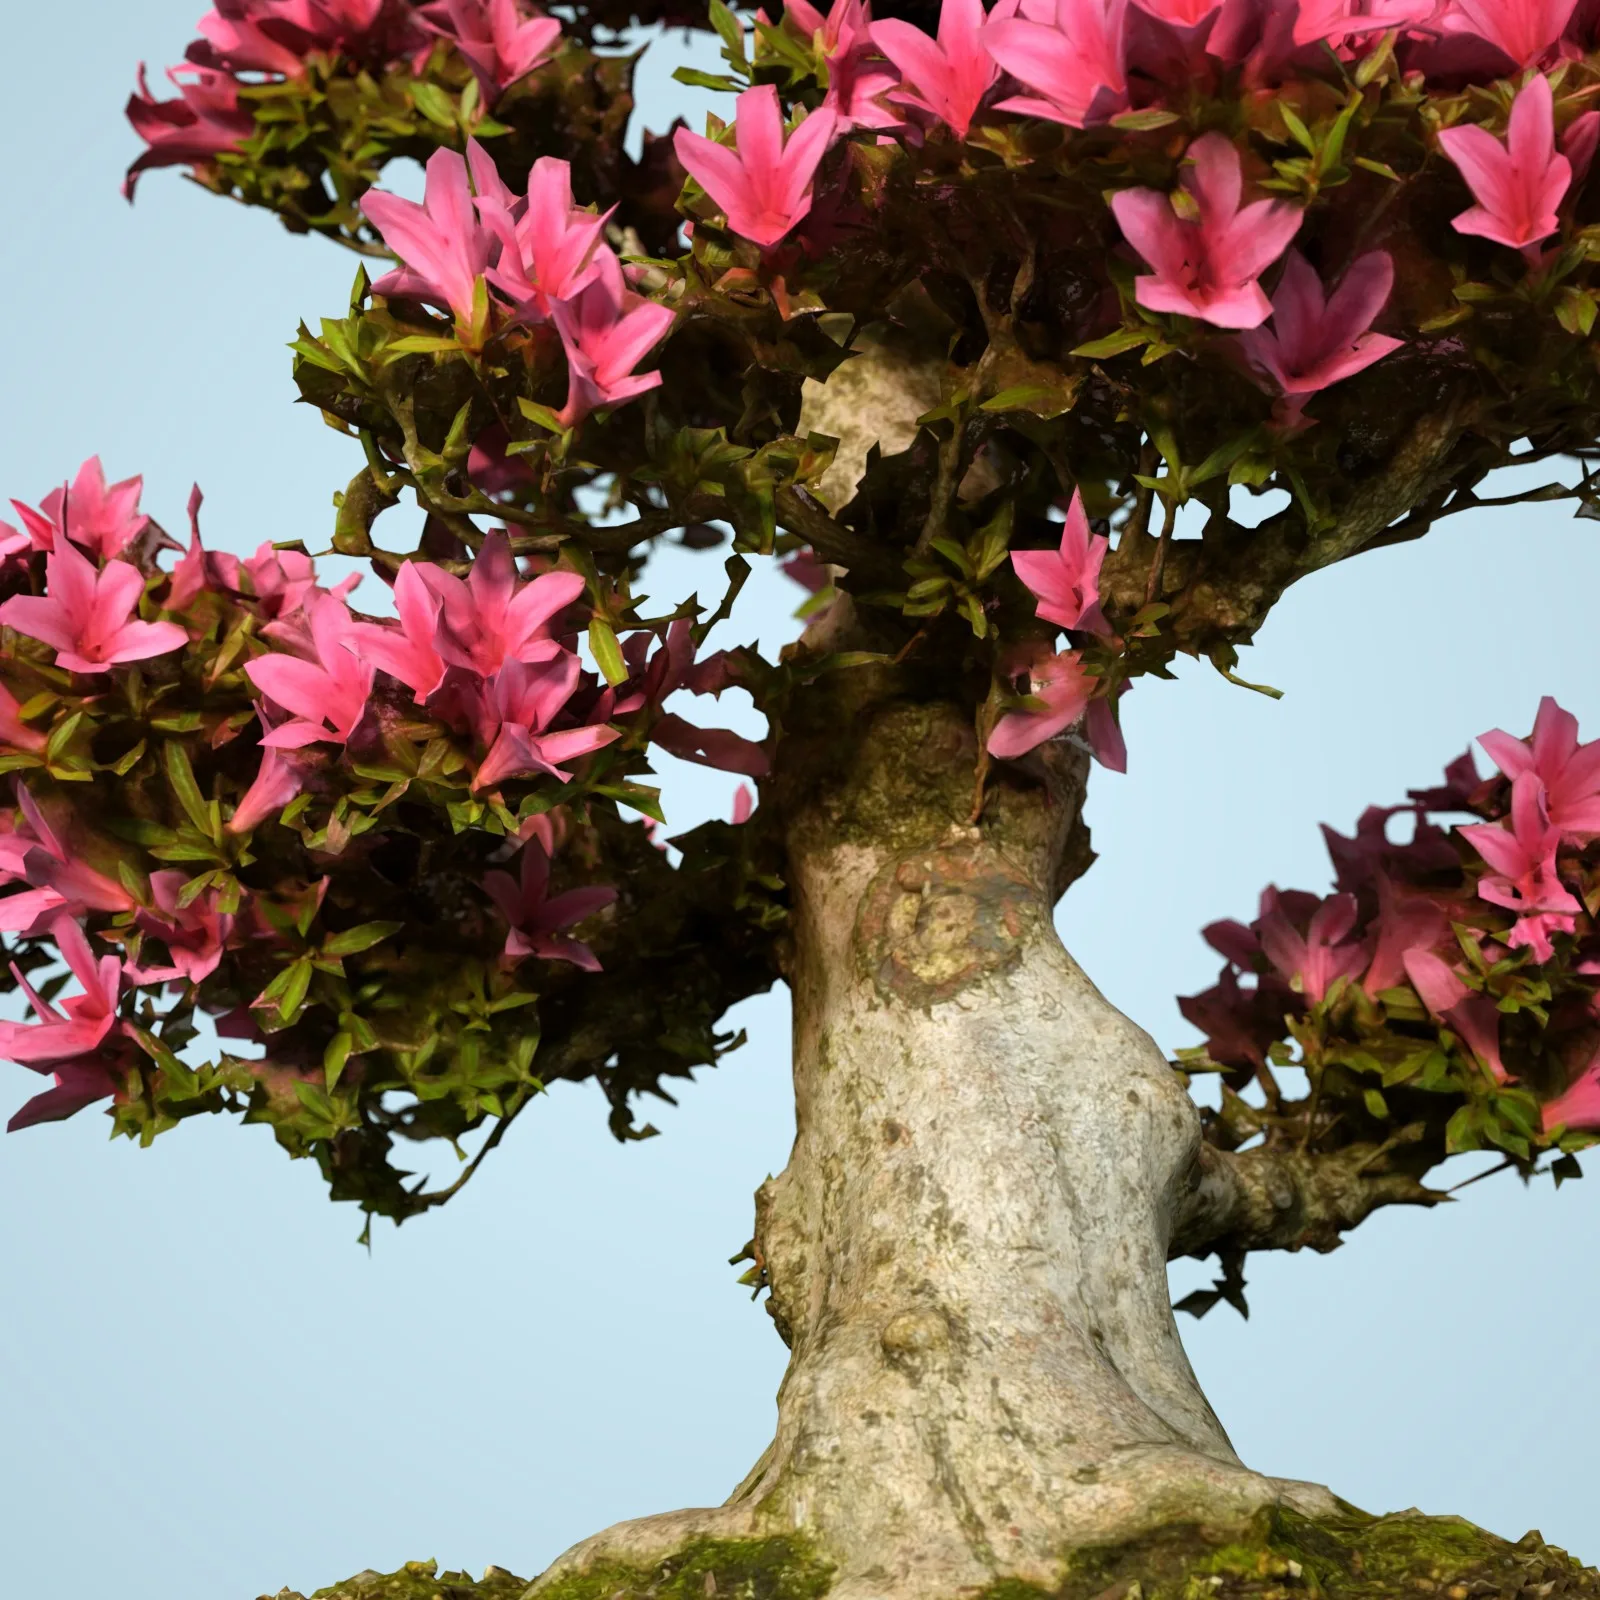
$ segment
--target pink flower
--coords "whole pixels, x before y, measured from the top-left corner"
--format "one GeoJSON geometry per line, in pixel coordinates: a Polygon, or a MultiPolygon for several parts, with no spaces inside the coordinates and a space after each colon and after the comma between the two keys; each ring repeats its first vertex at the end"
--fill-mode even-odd
{"type": "MultiPolygon", "coordinates": [[[[410,561],[402,567],[393,587],[398,623],[360,621],[353,624],[352,635],[359,656],[411,688],[418,704],[424,703],[442,683],[448,666],[436,647],[441,599],[430,586],[421,569],[433,564],[410,561]]],[[[460,582],[440,573],[449,582],[460,582]]]]}
{"type": "Polygon", "coordinates": [[[128,167],[123,186],[124,197],[132,201],[139,175],[148,169],[184,164],[199,168],[208,165],[218,153],[235,149],[254,133],[253,113],[238,106],[237,85],[227,73],[187,64],[169,69],[166,76],[181,92],[178,100],[157,101],[150,93],[143,64],[139,67],[137,92],[127,101],[126,114],[136,133],[149,147],[128,167]]]}
{"type": "Polygon", "coordinates": [[[255,779],[240,800],[226,826],[228,832],[237,835],[248,833],[282,811],[301,792],[307,776],[303,764],[276,748],[267,746],[262,749],[261,761],[255,779]]]}
{"type": "Polygon", "coordinates": [[[1441,147],[1460,171],[1478,204],[1455,217],[1451,225],[1460,233],[1481,236],[1513,248],[1526,249],[1558,231],[1557,209],[1571,182],[1571,165],[1565,156],[1556,152],[1553,131],[1553,101],[1549,80],[1541,75],[1532,79],[1515,97],[1504,143],[1477,125],[1449,128],[1438,134],[1441,147]]]}
{"type": "Polygon", "coordinates": [[[1453,0],[1440,19],[1443,33],[1480,39],[1496,48],[1519,70],[1535,63],[1559,40],[1575,8],[1577,0],[1453,0]]]}
{"type": "MultiPolygon", "coordinates": [[[[143,479],[138,476],[108,486],[100,459],[96,456],[84,462],[71,486],[57,489],[45,498],[37,512],[17,501],[12,502],[27,530],[28,538],[14,546],[51,551],[63,534],[103,561],[120,554],[149,527],[150,519],[138,511],[143,479]]],[[[12,535],[8,545],[20,537],[6,524],[0,522],[0,532],[12,535]]]]}
{"type": "Polygon", "coordinates": [[[680,759],[719,770],[738,773],[758,779],[767,776],[770,770],[770,758],[760,745],[728,729],[704,729],[673,713],[666,713],[657,718],[650,731],[651,742],[680,759]]]}
{"type": "Polygon", "coordinates": [[[826,18],[805,0],[789,0],[784,12],[785,20],[793,23],[820,56],[827,69],[828,90],[821,107],[839,117],[841,131],[851,126],[883,129],[898,126],[901,120],[881,102],[881,97],[900,83],[899,75],[873,59],[875,52],[870,34],[871,8],[864,0],[834,0],[826,18]]]}
{"type": "Polygon", "coordinates": [[[310,601],[325,592],[317,584],[313,559],[301,550],[277,548],[264,541],[253,555],[240,564],[240,572],[249,582],[260,616],[269,623],[295,618],[310,601]]]}
{"type": "Polygon", "coordinates": [[[1241,207],[1242,173],[1239,152],[1224,135],[1210,132],[1190,145],[1182,184],[1198,213],[1198,221],[1185,220],[1167,196],[1149,189],[1122,190],[1113,196],[1111,206],[1123,233],[1155,271],[1136,280],[1137,301],[1150,310],[1187,314],[1220,327],[1250,330],[1265,321],[1272,308],[1256,279],[1283,251],[1300,227],[1301,211],[1281,201],[1264,200],[1241,207]]]}
{"type": "Polygon", "coordinates": [[[424,202],[420,205],[371,188],[361,199],[361,209],[391,250],[402,261],[402,267],[381,277],[372,285],[375,294],[417,300],[449,310],[460,324],[470,327],[474,318],[477,282],[487,272],[494,240],[475,212],[465,158],[442,146],[428,159],[424,202]]]}
{"type": "MultiPolygon", "coordinates": [[[[516,565],[506,533],[497,529],[486,536],[464,582],[431,563],[408,563],[438,604],[434,644],[443,662],[466,668],[483,677],[491,676],[509,659],[532,664],[560,653],[551,635],[552,624],[583,593],[584,581],[577,573],[560,569],[544,573],[525,585],[518,582],[516,565]]],[[[408,613],[401,617],[409,637],[419,637],[427,619],[421,598],[407,594],[408,613]]]]}
{"type": "Polygon", "coordinates": [[[1293,40],[1296,46],[1305,46],[1324,41],[1338,47],[1352,39],[1428,21],[1438,9],[1438,0],[1300,0],[1293,30],[1293,40]]]}
{"type": "Polygon", "coordinates": [[[1406,975],[1432,1017],[1446,1025],[1461,1038],[1500,1083],[1511,1078],[1501,1059],[1499,1036],[1499,1011],[1492,997],[1468,989],[1451,966],[1436,953],[1416,947],[1405,954],[1403,962],[1406,975]]]}
{"type": "Polygon", "coordinates": [[[1544,1104],[1542,1111],[1542,1125],[1547,1134],[1558,1127],[1577,1129],[1600,1129],[1600,1056],[1597,1056],[1573,1084],[1559,1095],[1544,1104]]]}
{"type": "Polygon", "coordinates": [[[197,24],[206,46],[191,46],[190,55],[209,66],[222,66],[234,71],[261,71],[295,79],[304,75],[306,55],[358,42],[379,24],[387,0],[217,0],[216,8],[197,24]]]}
{"type": "Polygon", "coordinates": [[[570,428],[599,407],[619,404],[661,384],[660,372],[637,374],[634,369],[664,336],[676,317],[671,308],[628,291],[616,256],[608,250],[597,258],[599,270],[595,279],[572,301],[555,303],[553,319],[565,352],[569,371],[568,397],[558,416],[570,428]]]}
{"type": "Polygon", "coordinates": [[[741,783],[735,791],[731,814],[731,822],[735,825],[741,825],[748,821],[756,809],[755,797],[747,784],[741,783]]]}
{"type": "Polygon", "coordinates": [[[1028,8],[1022,16],[996,16],[983,30],[984,47],[1001,68],[1036,93],[999,101],[997,109],[1043,118],[1079,128],[1104,120],[1127,104],[1126,43],[1127,0],[1055,0],[1054,6],[1028,8]],[[1038,12],[1054,16],[1051,22],[1042,21],[1038,12]]]}
{"type": "Polygon", "coordinates": [[[564,960],[589,971],[600,971],[600,963],[586,943],[560,936],[563,931],[587,919],[616,900],[614,887],[584,887],[548,899],[550,860],[538,841],[531,840],[524,846],[518,879],[503,871],[490,871],[482,883],[511,926],[502,958],[509,964],[532,954],[548,960],[564,960]]]}
{"type": "Polygon", "coordinates": [[[674,134],[674,147],[681,163],[726,215],[729,229],[763,246],[774,245],[811,211],[813,178],[839,124],[833,112],[821,108],[805,117],[785,141],[782,115],[775,86],[760,84],[739,94],[735,116],[736,144],[731,148],[682,127],[674,134]]]}
{"type": "Polygon", "coordinates": [[[1110,543],[1106,538],[1090,533],[1079,490],[1075,489],[1068,509],[1058,551],[1012,551],[1010,558],[1014,570],[1037,600],[1036,615],[1065,629],[1093,628],[1100,619],[1098,576],[1110,543]]]}
{"type": "Polygon", "coordinates": [[[1506,776],[1514,780],[1531,771],[1543,786],[1550,823],[1564,834],[1584,839],[1600,832],[1600,740],[1579,746],[1577,719],[1549,696],[1542,697],[1530,741],[1525,742],[1497,729],[1480,736],[1478,741],[1506,776]]]}
{"type": "Polygon", "coordinates": [[[927,111],[945,123],[959,137],[965,139],[980,103],[999,75],[997,65],[983,41],[987,17],[981,0],[943,0],[935,40],[913,24],[896,18],[870,25],[871,40],[902,74],[903,86],[890,94],[891,100],[927,111]]]}
{"type": "MultiPolygon", "coordinates": [[[[553,302],[572,299],[600,274],[602,267],[596,256],[612,254],[602,241],[611,210],[598,214],[577,208],[573,202],[569,162],[553,157],[540,157],[529,174],[526,202],[518,203],[491,190],[486,177],[479,180],[478,214],[502,242],[497,264],[489,272],[489,280],[524,316],[549,317],[553,302]]],[[[468,144],[475,171],[481,148],[475,141],[468,144]]]]}
{"type": "Polygon", "coordinates": [[[1004,714],[997,722],[988,739],[987,752],[1000,759],[1015,759],[1076,724],[1083,717],[1098,681],[1083,669],[1080,655],[1072,650],[1040,659],[1029,666],[1029,696],[1036,705],[1004,714]]]}
{"type": "Polygon", "coordinates": [[[24,824],[0,835],[0,882],[25,881],[30,888],[0,900],[0,931],[35,936],[62,912],[75,916],[91,910],[118,914],[135,908],[136,902],[123,884],[104,875],[89,864],[80,850],[69,848],[41,810],[26,785],[19,781],[15,789],[24,824]]]}
{"type": "Polygon", "coordinates": [[[553,732],[546,731],[567,705],[579,683],[581,669],[576,655],[565,650],[532,664],[508,659],[488,684],[479,709],[480,733],[489,749],[473,780],[474,791],[488,788],[510,776],[539,772],[548,774],[565,783],[573,776],[559,764],[587,755],[620,737],[619,731],[601,722],[553,732]]]}
{"type": "Polygon", "coordinates": [[[1367,966],[1367,947],[1363,941],[1344,942],[1356,923],[1357,903],[1353,896],[1343,894],[1327,897],[1312,915],[1306,932],[1302,935],[1279,904],[1278,892],[1270,887],[1262,894],[1259,921],[1261,946],[1268,959],[1286,981],[1313,1004],[1320,1002],[1339,978],[1354,978],[1367,966]]]}
{"type": "Polygon", "coordinates": [[[1481,900],[1516,911],[1519,918],[1508,939],[1511,948],[1530,947],[1539,961],[1548,961],[1554,953],[1549,934],[1558,931],[1573,932],[1575,915],[1583,908],[1558,878],[1556,854],[1561,831],[1550,824],[1543,785],[1536,773],[1528,769],[1512,781],[1511,826],[1480,824],[1459,829],[1492,870],[1478,881],[1477,892],[1481,900]]]}
{"type": "Polygon", "coordinates": [[[42,753],[48,742],[48,735],[27,725],[21,718],[21,705],[4,685],[0,683],[0,742],[11,749],[26,751],[37,754],[42,753]]]}
{"type": "Polygon", "coordinates": [[[241,564],[236,556],[223,552],[206,551],[201,544],[198,515],[204,499],[197,485],[192,488],[188,507],[191,535],[190,545],[181,560],[174,566],[164,609],[183,610],[201,593],[207,590],[225,590],[238,592],[241,580],[241,564]]]}
{"type": "Polygon", "coordinates": [[[57,665],[71,671],[97,674],[115,665],[157,657],[187,644],[187,636],[181,626],[167,622],[149,623],[131,618],[146,583],[139,570],[123,560],[111,560],[100,572],[70,541],[64,541],[47,558],[47,594],[41,597],[16,595],[0,606],[0,621],[24,634],[42,641],[57,650],[57,665]]]}
{"type": "Polygon", "coordinates": [[[154,909],[141,908],[135,918],[140,927],[166,944],[173,964],[163,968],[128,968],[129,974],[140,985],[181,978],[198,984],[218,967],[235,917],[217,910],[218,891],[209,888],[183,906],[180,896],[188,881],[186,875],[173,869],[153,872],[150,881],[154,909]]]}
{"type": "Polygon", "coordinates": [[[1376,937],[1371,962],[1362,980],[1365,991],[1374,996],[1401,983],[1406,977],[1406,959],[1417,950],[1429,950],[1449,933],[1449,918],[1432,901],[1417,897],[1402,898],[1389,877],[1381,872],[1375,875],[1380,911],[1375,925],[1376,937]]]}
{"type": "Polygon", "coordinates": [[[94,1063],[80,1060],[100,1048],[114,1025],[122,980],[122,964],[114,954],[96,960],[81,927],[70,917],[62,914],[49,928],[65,961],[85,992],[65,1001],[60,1009],[41,998],[15,963],[11,970],[40,1019],[35,1023],[0,1023],[0,1055],[40,1071],[52,1069],[57,1087],[29,1101],[8,1123],[8,1131],[67,1116],[115,1090],[103,1067],[96,1073],[94,1063]]]}
{"type": "Polygon", "coordinates": [[[444,0],[440,9],[450,22],[438,30],[451,39],[480,82],[486,103],[492,105],[500,93],[550,59],[560,44],[561,22],[519,5],[518,0],[444,0]]]}
{"type": "Polygon", "coordinates": [[[1336,290],[1327,296],[1316,272],[1298,251],[1290,250],[1272,303],[1272,327],[1243,332],[1238,342],[1244,355],[1281,393],[1303,404],[1305,398],[1361,371],[1402,346],[1403,340],[1370,331],[1372,322],[1390,296],[1394,265],[1385,251],[1365,254],[1350,265],[1336,290]]]}
{"type": "Polygon", "coordinates": [[[264,735],[261,742],[266,748],[296,748],[318,741],[346,743],[362,719],[373,684],[374,668],[359,658],[354,623],[342,598],[326,594],[310,608],[310,636],[316,659],[306,660],[277,650],[246,663],[245,670],[255,687],[290,714],[290,718],[264,735]]]}

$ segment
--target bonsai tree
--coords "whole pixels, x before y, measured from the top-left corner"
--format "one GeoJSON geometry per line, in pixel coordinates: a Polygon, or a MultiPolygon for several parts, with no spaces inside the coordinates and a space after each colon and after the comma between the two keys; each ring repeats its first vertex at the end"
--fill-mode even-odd
{"type": "MultiPolygon", "coordinates": [[[[1292,583],[1488,502],[1484,480],[1508,462],[1577,461],[1580,480],[1519,493],[1595,513],[1597,211],[1587,180],[1600,130],[1593,8],[1556,0],[1044,0],[807,6],[741,18],[724,7],[573,4],[557,19],[502,0],[222,0],[160,99],[142,77],[128,113],[145,146],[127,180],[163,165],[363,256],[347,309],[295,340],[298,389],[351,444],[328,549],[367,563],[393,602],[367,614],[298,541],[237,558],[206,545],[197,490],[176,539],[95,461],[1,530],[0,763],[6,772],[0,925],[33,1020],[5,1023],[0,1052],[46,1079],[13,1130],[107,1104],[117,1130],[145,1142],[204,1112],[262,1124],[367,1216],[404,1221],[449,1199],[556,1080],[595,1079],[620,1139],[642,1136],[636,1105],[730,1049],[723,1013],[781,979],[794,993],[797,1137],[789,1166],[757,1192],[747,1277],[791,1351],[774,1442],[725,1505],[625,1523],[563,1556],[531,1593],[886,1597],[1471,1592],[1600,1594],[1600,1582],[1533,1537],[1514,1547],[1453,1519],[1367,1516],[1317,1485],[1266,1478],[1239,1461],[1188,1367],[1166,1291],[1169,1258],[1217,1258],[1217,1284],[1185,1307],[1241,1300],[1251,1251],[1331,1248],[1379,1207],[1438,1202],[1435,1169],[1469,1150],[1563,1180],[1600,1131],[1600,752],[1553,697],[1425,788],[1330,837],[1332,892],[1265,891],[1256,921],[1212,924],[1220,980],[1183,1004],[1208,1041],[1174,1062],[1102,997],[1056,936],[1051,908],[1093,859],[1081,812],[1091,767],[1124,768],[1119,696],[1187,654],[1237,679],[1238,655],[1292,583]],[[615,48],[634,24],[712,27],[722,42],[730,117],[626,149],[633,58],[615,48]],[[810,590],[803,635],[778,657],[702,648],[758,560],[777,558],[810,590]],[[650,773],[653,747],[748,779],[734,818],[667,837],[650,773]],[[705,552],[697,594],[647,598],[646,562],[662,540],[705,552]],[[718,725],[716,696],[738,687],[768,719],[759,743],[718,725]],[[414,1177],[417,1145],[477,1146],[448,1186],[414,1177]],[[408,157],[427,169],[421,204],[385,192],[384,167],[408,157]],[[1189,1098],[1195,1075],[1221,1078],[1215,1106],[1189,1098]]],[[[329,1594],[522,1593],[508,1574],[440,1580],[422,1567],[329,1594]]]]}

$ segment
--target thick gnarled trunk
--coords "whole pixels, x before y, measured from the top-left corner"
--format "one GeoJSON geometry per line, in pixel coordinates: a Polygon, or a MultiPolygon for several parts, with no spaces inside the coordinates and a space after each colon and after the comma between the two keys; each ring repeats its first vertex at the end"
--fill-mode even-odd
{"type": "Polygon", "coordinates": [[[968,823],[977,750],[970,725],[949,707],[889,704],[830,707],[795,770],[808,776],[777,796],[789,816],[797,1135],[789,1166],[757,1195],[757,1244],[777,1325],[792,1348],[774,1443],[725,1507],[627,1523],[568,1553],[556,1573],[603,1558],[646,1562],[693,1538],[802,1534],[834,1569],[834,1596],[937,1597],[978,1590],[1004,1576],[1053,1583],[1073,1550],[1124,1541],[1171,1522],[1234,1526],[1283,1497],[1314,1513],[1333,1509],[1327,1491],[1266,1479],[1242,1467],[1198,1386],[1181,1346],[1167,1297],[1167,1248],[1199,1173],[1197,1112],[1152,1040],[1099,994],[1056,937],[1050,912],[1060,886],[1081,866],[1083,757],[1060,748],[1030,776],[991,781],[979,825],[968,823]]]}

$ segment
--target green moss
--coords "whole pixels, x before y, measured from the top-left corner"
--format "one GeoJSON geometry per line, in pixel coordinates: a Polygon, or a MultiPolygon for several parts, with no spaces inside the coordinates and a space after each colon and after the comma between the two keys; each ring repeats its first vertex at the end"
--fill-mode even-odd
{"type": "MultiPolygon", "coordinates": [[[[1247,1534],[1222,1539],[1192,1525],[1171,1526],[1131,1544],[1076,1552],[1065,1577],[1053,1590],[1007,1578],[969,1600],[1416,1600],[1427,1595],[1453,1600],[1600,1600],[1600,1576],[1531,1533],[1514,1545],[1457,1518],[1429,1517],[1413,1511],[1377,1518],[1347,1507],[1333,1518],[1312,1520],[1287,1510],[1264,1511],[1247,1534]]],[[[803,1539],[786,1536],[747,1540],[697,1540],[649,1568],[606,1562],[555,1577],[535,1591],[538,1600],[824,1600],[833,1571],[803,1539]]],[[[525,1582],[492,1567],[479,1582],[458,1573],[437,1574],[432,1562],[416,1563],[386,1577],[371,1572],[318,1592],[311,1600],[523,1600],[525,1582]]],[[[303,1600],[287,1591],[277,1600],[303,1600]]]]}
{"type": "MultiPolygon", "coordinates": [[[[821,1600],[831,1585],[832,1569],[814,1555],[804,1541],[790,1536],[747,1540],[696,1540],[652,1567],[638,1568],[615,1563],[597,1563],[583,1571],[561,1575],[539,1590],[539,1600],[628,1600],[648,1596],[650,1600],[821,1600]]],[[[390,1575],[366,1572],[343,1583],[318,1590],[311,1600],[521,1600],[528,1582],[491,1566],[480,1581],[461,1573],[439,1573],[432,1561],[413,1563],[390,1575]]],[[[286,1589],[275,1600],[304,1600],[286,1589]]]]}
{"type": "Polygon", "coordinates": [[[1067,1578],[1053,1591],[1009,1580],[992,1585],[979,1600],[1261,1600],[1410,1600],[1433,1593],[1447,1600],[1481,1600],[1517,1596],[1541,1600],[1600,1600],[1600,1573],[1585,1568],[1532,1532],[1513,1545],[1458,1518],[1426,1516],[1414,1511],[1376,1518],[1346,1506],[1336,1518],[1311,1520],[1286,1509],[1263,1512],[1247,1535],[1220,1541],[1191,1525],[1171,1527],[1128,1545],[1080,1552],[1070,1560],[1067,1578]]]}
{"type": "Polygon", "coordinates": [[[746,1540],[695,1540],[653,1567],[642,1569],[614,1563],[597,1563],[583,1571],[562,1575],[538,1589],[538,1600],[630,1600],[648,1596],[650,1600],[703,1600],[716,1596],[726,1600],[821,1600],[832,1584],[832,1568],[816,1556],[806,1542],[792,1535],[746,1540]]]}

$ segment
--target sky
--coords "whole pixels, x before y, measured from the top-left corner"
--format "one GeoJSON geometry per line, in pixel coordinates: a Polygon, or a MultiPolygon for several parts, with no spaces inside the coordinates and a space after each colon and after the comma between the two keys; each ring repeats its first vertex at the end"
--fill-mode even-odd
{"type": "MultiPolygon", "coordinates": [[[[76,1600],[113,1582],[119,1600],[249,1600],[427,1556],[477,1572],[490,1561],[530,1576],[570,1543],[621,1518],[723,1499],[768,1441],[785,1350],[726,1262],[750,1236],[752,1191],[784,1162],[791,1135],[786,1000],[776,993],[738,1008],[751,1044],[650,1115],[664,1136],[625,1148],[611,1140],[594,1086],[558,1086],[448,1209],[358,1247],[359,1215],[327,1203],[314,1168],[285,1161],[265,1130],[200,1118],[145,1150],[112,1142],[97,1112],[0,1140],[0,1538],[12,1587],[32,1600],[76,1600]]],[[[1285,691],[1277,703],[1227,684],[1205,667],[1141,685],[1126,703],[1129,774],[1097,774],[1088,809],[1101,861],[1061,906],[1064,938],[1107,995],[1170,1048],[1193,1041],[1172,1000],[1213,980],[1216,960],[1196,931],[1216,916],[1249,916],[1262,884],[1327,887],[1319,821],[1348,830],[1362,807],[1426,782],[1479,731],[1528,728],[1541,693],[1553,693],[1600,734],[1594,615],[1600,572],[1596,527],[1546,505],[1478,513],[1309,581],[1286,597],[1240,670],[1285,691]]],[[[71,77],[37,68],[9,77],[9,160],[0,165],[0,281],[11,309],[0,375],[0,493],[35,502],[96,451],[113,475],[146,474],[146,508],[177,529],[191,481],[202,483],[207,542],[243,553],[267,538],[324,546],[354,447],[295,401],[286,346],[298,321],[343,311],[353,260],[164,173],[148,175],[131,210],[117,188],[135,145],[120,116],[136,63],[178,59],[201,0],[82,0],[72,9],[71,77]]],[[[1440,1212],[1380,1214],[1335,1255],[1253,1259],[1248,1323],[1223,1307],[1183,1331],[1197,1371],[1243,1458],[1265,1471],[1323,1481],[1363,1508],[1456,1512],[1515,1539],[1528,1528],[1600,1561],[1596,1435],[1581,1422],[1600,1314],[1600,1170],[1585,1184],[1482,1182],[1440,1212]]],[[[675,826],[727,811],[733,779],[674,768],[666,792],[675,826]]],[[[745,633],[787,637],[796,591],[768,572],[747,590],[745,633]]],[[[57,60],[61,13],[34,6],[7,18],[12,61],[57,60]]],[[[646,120],[709,100],[668,82],[675,41],[647,64],[646,120]]],[[[36,1088],[32,1073],[0,1065],[0,1121],[36,1088]]],[[[1188,1262],[1173,1273],[1178,1295],[1208,1275],[1188,1262]]]]}

